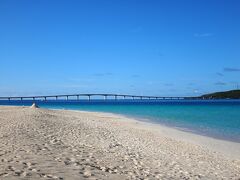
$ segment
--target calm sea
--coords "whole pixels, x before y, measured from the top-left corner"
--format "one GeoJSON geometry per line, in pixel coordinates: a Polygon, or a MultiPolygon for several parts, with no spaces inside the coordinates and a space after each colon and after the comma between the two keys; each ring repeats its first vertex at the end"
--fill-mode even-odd
{"type": "MultiPolygon", "coordinates": [[[[40,107],[54,109],[65,109],[78,110],[91,111],[108,112],[120,114],[136,118],[143,121],[149,121],[180,129],[186,131],[190,131],[199,134],[216,138],[239,142],[240,144],[240,100],[206,100],[202,101],[196,100],[193,101],[189,100],[178,100],[180,101],[172,100],[158,100],[160,101],[152,100],[145,100],[141,101],[135,100],[110,100],[102,101],[104,100],[78,101],[54,101],[48,100],[50,101],[36,101],[40,107]]],[[[27,106],[32,104],[32,101],[0,101],[0,105],[23,105],[27,106]]]]}

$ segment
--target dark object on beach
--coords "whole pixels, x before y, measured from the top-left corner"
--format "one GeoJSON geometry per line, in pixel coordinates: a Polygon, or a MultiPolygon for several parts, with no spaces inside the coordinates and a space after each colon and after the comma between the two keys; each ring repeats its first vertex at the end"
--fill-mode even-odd
{"type": "Polygon", "coordinates": [[[230,90],[232,91],[219,92],[208,94],[201,96],[201,98],[212,99],[240,99],[240,90],[230,90]]]}
{"type": "Polygon", "coordinates": [[[37,103],[33,103],[31,107],[29,108],[38,108],[40,107],[35,104],[37,103]]]}

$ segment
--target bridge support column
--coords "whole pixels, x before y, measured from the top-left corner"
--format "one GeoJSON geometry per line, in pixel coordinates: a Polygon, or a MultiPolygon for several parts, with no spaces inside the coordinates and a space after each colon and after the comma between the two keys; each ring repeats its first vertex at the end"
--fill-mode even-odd
{"type": "Polygon", "coordinates": [[[107,96],[105,94],[104,99],[105,100],[107,100],[107,96]]]}
{"type": "Polygon", "coordinates": [[[90,101],[91,100],[91,96],[89,94],[88,96],[88,100],[90,101]]]}
{"type": "Polygon", "coordinates": [[[56,100],[58,100],[58,96],[56,96],[56,100]]]}
{"type": "Polygon", "coordinates": [[[47,101],[47,99],[48,98],[44,97],[44,100],[47,101]]]}
{"type": "Polygon", "coordinates": [[[117,100],[117,95],[115,95],[115,100],[117,100]]]}
{"type": "Polygon", "coordinates": [[[77,99],[79,102],[79,95],[77,95],[77,99]]]}

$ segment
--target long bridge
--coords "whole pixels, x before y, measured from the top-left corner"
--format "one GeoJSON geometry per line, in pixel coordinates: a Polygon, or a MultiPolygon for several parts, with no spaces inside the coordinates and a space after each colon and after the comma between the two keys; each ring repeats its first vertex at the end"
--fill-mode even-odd
{"type": "Polygon", "coordinates": [[[45,100],[45,101],[49,99],[54,100],[64,99],[68,100],[71,98],[75,98],[70,100],[79,100],[84,97],[88,99],[90,101],[92,97],[103,97],[104,100],[106,100],[110,97],[112,99],[118,100],[119,99],[123,99],[142,100],[146,100],[144,99],[151,100],[189,100],[198,99],[202,99],[204,98],[196,97],[173,97],[151,96],[134,95],[120,94],[69,94],[65,95],[52,95],[42,96],[44,95],[38,96],[18,96],[4,97],[0,97],[0,100],[23,100],[31,100],[35,101],[36,100],[45,100]]]}

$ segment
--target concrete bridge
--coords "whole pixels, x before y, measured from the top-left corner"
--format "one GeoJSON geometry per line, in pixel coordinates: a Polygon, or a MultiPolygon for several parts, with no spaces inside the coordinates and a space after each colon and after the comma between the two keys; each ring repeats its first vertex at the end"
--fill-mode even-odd
{"type": "Polygon", "coordinates": [[[80,100],[80,99],[85,97],[86,98],[90,101],[92,97],[103,97],[104,100],[106,100],[109,98],[117,100],[119,99],[123,99],[142,100],[186,100],[201,99],[203,98],[195,97],[171,97],[153,96],[145,96],[121,94],[70,94],[66,95],[57,95],[39,96],[18,96],[4,97],[0,97],[0,100],[34,100],[32,101],[39,100],[45,100],[45,101],[49,99],[54,100],[64,99],[69,100],[71,97],[71,100],[80,100]]]}

